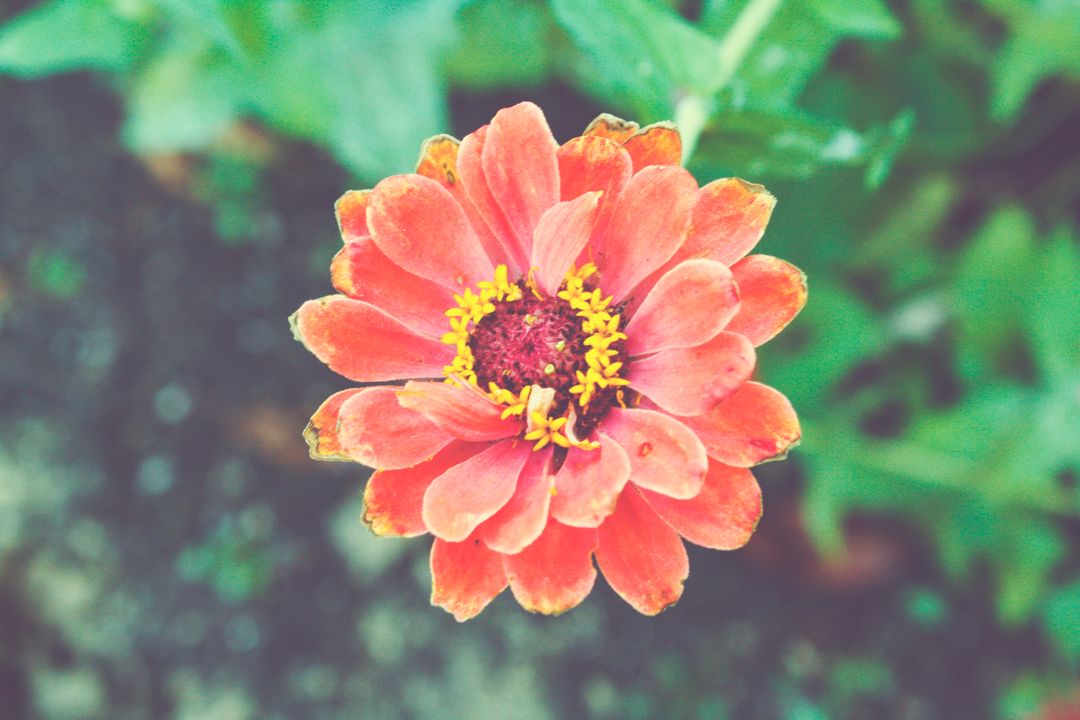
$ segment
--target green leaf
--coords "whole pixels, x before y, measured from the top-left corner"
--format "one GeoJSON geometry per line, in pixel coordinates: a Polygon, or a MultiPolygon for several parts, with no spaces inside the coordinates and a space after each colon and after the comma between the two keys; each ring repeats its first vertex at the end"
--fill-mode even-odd
{"type": "Polygon", "coordinates": [[[1063,226],[1052,234],[1039,259],[1035,273],[1036,285],[1024,310],[1035,357],[1045,378],[1064,384],[1080,365],[1080,304],[1077,299],[1077,280],[1080,276],[1080,249],[1076,238],[1063,226]]]}
{"type": "Polygon", "coordinates": [[[453,84],[479,89],[512,85],[535,85],[543,82],[549,73],[555,38],[553,17],[545,6],[519,0],[481,0],[469,5],[460,16],[461,37],[446,61],[446,74],[453,84]]]}
{"type": "Polygon", "coordinates": [[[254,67],[256,75],[252,82],[257,112],[280,131],[324,144],[353,172],[368,179],[411,170],[422,140],[447,128],[445,89],[439,71],[439,58],[454,40],[457,0],[427,0],[400,7],[380,7],[363,3],[330,4],[323,12],[305,15],[303,6],[295,6],[292,13],[277,12],[268,18],[266,54],[254,67]]]}
{"type": "Polygon", "coordinates": [[[633,108],[646,120],[670,118],[680,96],[684,94],[712,95],[718,88],[716,83],[722,72],[720,44],[666,8],[644,0],[552,0],[556,18],[594,64],[586,82],[595,77],[606,78],[607,87],[622,105],[633,108]]]}
{"type": "Polygon", "coordinates": [[[820,18],[839,34],[871,39],[897,39],[902,33],[902,26],[882,0],[809,0],[809,5],[820,18]]]}
{"type": "Polygon", "coordinates": [[[1030,293],[1035,257],[1035,228],[1033,220],[1024,210],[1016,207],[1002,207],[993,214],[979,230],[958,262],[954,285],[962,364],[960,369],[970,378],[982,377],[995,367],[1004,369],[1011,359],[1010,352],[1019,346],[1020,321],[1031,298],[1030,293]]]}
{"type": "Polygon", "coordinates": [[[868,160],[864,178],[867,189],[875,190],[881,187],[889,175],[896,158],[912,135],[916,115],[912,109],[908,108],[901,112],[883,128],[871,133],[869,141],[874,149],[868,153],[868,160]]]}
{"type": "MultiPolygon", "coordinates": [[[[784,2],[753,44],[731,83],[732,97],[759,107],[783,108],[792,106],[814,76],[822,71],[837,43],[846,35],[871,39],[892,38],[899,35],[901,27],[879,0],[864,3],[859,0],[789,0],[784,2]]],[[[701,29],[720,39],[729,31],[748,4],[748,0],[709,0],[702,11],[701,29]]]]}
{"type": "Polygon", "coordinates": [[[769,383],[783,388],[797,408],[814,409],[825,406],[837,382],[859,361],[875,354],[884,347],[884,334],[880,323],[858,298],[823,277],[810,285],[810,301],[793,323],[776,339],[772,354],[762,354],[769,383]]]}
{"type": "Polygon", "coordinates": [[[1042,623],[1044,630],[1061,656],[1073,663],[1080,663],[1080,580],[1056,589],[1047,600],[1042,613],[1042,623]]]}
{"type": "Polygon", "coordinates": [[[176,40],[141,68],[128,94],[128,114],[124,128],[124,138],[128,146],[138,152],[192,151],[204,149],[218,137],[225,127],[236,120],[246,100],[250,81],[241,68],[232,62],[227,54],[207,41],[189,36],[178,36],[176,40]]]}
{"type": "Polygon", "coordinates": [[[853,130],[803,113],[766,110],[731,110],[721,112],[702,132],[696,153],[691,162],[691,169],[703,176],[738,175],[753,178],[808,178],[828,165],[852,165],[862,163],[867,157],[868,147],[865,139],[853,130]]]}
{"type": "Polygon", "coordinates": [[[142,38],[142,28],[136,23],[118,14],[108,0],[53,0],[25,11],[0,29],[0,71],[24,77],[33,77],[85,68],[109,71],[120,71],[130,66],[142,38]]]}
{"type": "MultiPolygon", "coordinates": [[[[177,27],[180,32],[208,37],[216,45],[238,59],[242,59],[245,53],[244,49],[231,23],[229,4],[222,0],[186,0],[182,3],[168,0],[154,0],[155,4],[177,27]]],[[[234,0],[233,5],[244,5],[244,1],[239,3],[234,0]]]]}
{"type": "MultiPolygon", "coordinates": [[[[751,48],[730,85],[732,97],[739,102],[744,101],[759,107],[785,108],[793,105],[812,77],[821,71],[841,35],[822,21],[805,0],[796,0],[783,4],[751,48]]],[[[701,21],[702,28],[716,37],[723,37],[730,29],[747,2],[714,1],[706,4],[701,21]]]]}
{"type": "Polygon", "coordinates": [[[1080,4],[1058,0],[1039,0],[1029,5],[1018,8],[1009,3],[992,3],[1006,5],[1002,17],[1011,27],[1011,32],[993,66],[993,96],[991,102],[991,114],[996,119],[1006,121],[1013,119],[1023,107],[1031,93],[1042,80],[1060,73],[1080,75],[1080,4]]]}
{"type": "Polygon", "coordinates": [[[1047,590],[1051,573],[1065,554],[1065,545],[1058,531],[1052,526],[1046,523],[1013,515],[1010,523],[1003,528],[999,527],[996,539],[998,544],[990,552],[995,556],[998,581],[998,591],[996,602],[998,620],[1007,625],[1016,625],[1026,621],[1035,613],[1047,590]]]}

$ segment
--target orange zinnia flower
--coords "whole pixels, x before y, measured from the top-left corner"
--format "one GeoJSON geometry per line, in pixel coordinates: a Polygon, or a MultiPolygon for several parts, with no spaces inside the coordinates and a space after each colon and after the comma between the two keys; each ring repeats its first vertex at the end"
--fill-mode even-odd
{"type": "Polygon", "coordinates": [[[345,245],[330,266],[337,294],[305,303],[291,319],[297,337],[331,369],[358,383],[393,383],[339,391],[318,408],[305,433],[314,458],[357,461],[376,469],[365,490],[365,519],[378,535],[413,536],[431,532],[432,601],[462,620],[475,616],[507,586],[527,610],[556,614],[578,605],[593,587],[596,563],[613,589],[641,613],[655,614],[679,599],[689,567],[683,541],[730,550],[746,544],[761,516],[761,491],[747,467],[785,453],[801,436],[796,416],[783,394],[751,380],[756,347],[773,336],[798,313],[807,298],[803,275],[788,263],[763,255],[744,256],[760,239],[776,200],[761,187],[732,178],[701,187],[680,164],[680,136],[669,123],[644,128],[603,114],[584,133],[559,147],[538,107],[526,102],[498,112],[490,124],[457,141],[444,135],[426,141],[416,173],[387,178],[370,191],[348,192],[335,206],[345,245]]]}

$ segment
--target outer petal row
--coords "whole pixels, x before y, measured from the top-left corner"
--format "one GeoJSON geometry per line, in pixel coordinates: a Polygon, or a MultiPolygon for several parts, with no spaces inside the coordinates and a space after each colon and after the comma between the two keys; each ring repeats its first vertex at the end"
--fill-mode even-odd
{"type": "Polygon", "coordinates": [[[331,280],[336,290],[352,298],[364,301],[379,308],[413,330],[434,337],[439,337],[446,331],[447,323],[443,312],[454,303],[452,293],[445,287],[408,273],[385,255],[369,236],[357,236],[347,243],[334,257],[331,264],[331,280]]]}
{"type": "Polygon", "coordinates": [[[793,319],[807,302],[807,288],[805,276],[799,269],[784,261],[765,255],[752,255],[741,260],[731,268],[741,293],[742,305],[727,327],[729,331],[739,333],[758,346],[775,336],[793,319]]]}
{"type": "Polygon", "coordinates": [[[708,412],[699,416],[680,418],[701,440],[710,456],[730,466],[747,467],[782,456],[800,440],[801,432],[795,411],[785,396],[773,388],[754,382],[746,382],[739,390],[708,412]]]}
{"type": "Polygon", "coordinates": [[[429,336],[419,334],[382,310],[370,304],[338,295],[305,302],[290,319],[294,334],[312,353],[336,372],[358,382],[372,382],[420,377],[441,377],[443,366],[450,360],[450,348],[429,336]]]}
{"type": "Polygon", "coordinates": [[[737,549],[748,542],[762,514],[761,493],[757,482],[748,469],[725,466],[714,461],[709,463],[709,470],[701,491],[691,499],[680,500],[642,489],[642,494],[657,513],[685,539],[695,544],[714,549],[727,550],[737,549]]]}
{"type": "Polygon", "coordinates": [[[598,528],[597,562],[606,579],[614,591],[642,614],[655,615],[681,598],[684,583],[689,573],[689,561],[681,539],[672,527],[663,521],[636,489],[629,489],[621,494],[615,513],[598,528]]]}

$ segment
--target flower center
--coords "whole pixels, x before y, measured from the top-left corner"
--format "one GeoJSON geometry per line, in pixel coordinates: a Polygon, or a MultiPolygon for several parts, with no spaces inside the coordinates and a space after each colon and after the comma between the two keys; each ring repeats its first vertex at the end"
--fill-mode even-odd
{"type": "Polygon", "coordinates": [[[570,271],[555,297],[544,297],[530,278],[508,281],[506,265],[497,267],[494,281],[479,283],[479,291],[455,295],[457,306],[447,311],[451,328],[442,340],[457,347],[457,356],[443,369],[449,383],[466,382],[485,390],[494,401],[506,406],[502,416],[520,415],[525,420],[524,439],[537,441],[535,450],[551,442],[565,449],[573,445],[588,450],[596,446],[585,439],[614,405],[623,405],[627,380],[619,375],[626,363],[619,358],[626,335],[622,331],[619,311],[590,279],[597,269],[591,263],[570,271]]]}

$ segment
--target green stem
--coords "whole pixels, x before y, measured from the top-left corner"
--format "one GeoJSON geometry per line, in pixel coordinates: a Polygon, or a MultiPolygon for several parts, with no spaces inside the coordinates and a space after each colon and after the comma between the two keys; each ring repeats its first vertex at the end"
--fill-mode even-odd
{"type": "Polygon", "coordinates": [[[684,165],[695,149],[700,135],[710,115],[711,98],[728,85],[752,48],[784,0],[750,0],[731,27],[719,42],[717,50],[719,69],[707,93],[700,95],[688,95],[678,102],[675,111],[675,120],[683,140],[683,159],[684,165]]]}

